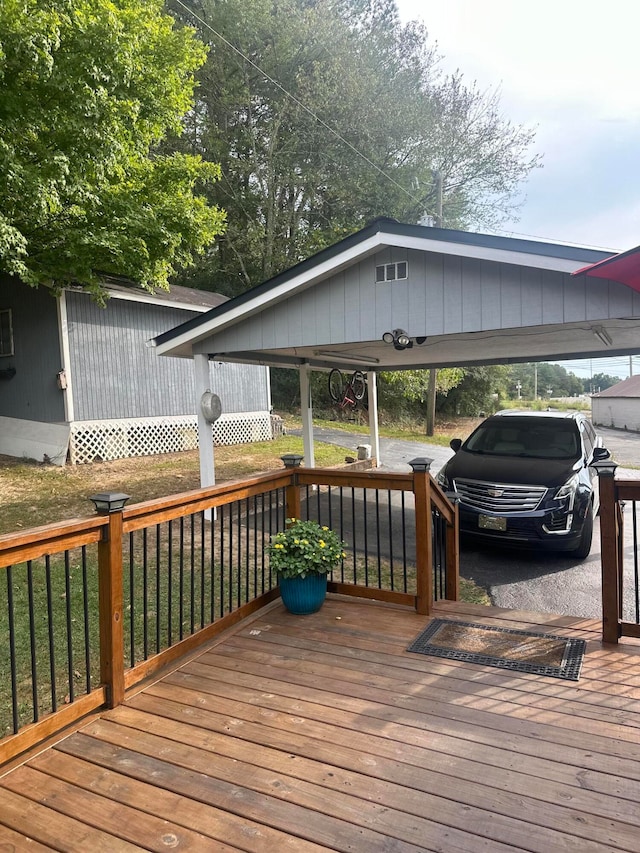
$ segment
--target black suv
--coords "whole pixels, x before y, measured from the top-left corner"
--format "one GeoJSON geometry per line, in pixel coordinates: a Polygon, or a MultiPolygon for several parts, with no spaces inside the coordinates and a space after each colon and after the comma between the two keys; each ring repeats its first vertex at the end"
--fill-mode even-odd
{"type": "Polygon", "coordinates": [[[594,519],[599,507],[596,472],[590,466],[592,462],[610,456],[585,414],[576,412],[507,410],[488,418],[480,424],[465,442],[455,438],[450,444],[455,453],[438,474],[438,481],[443,488],[457,492],[460,499],[460,528],[462,533],[484,541],[514,546],[525,545],[559,551],[569,551],[582,560],[590,553],[594,519]]]}

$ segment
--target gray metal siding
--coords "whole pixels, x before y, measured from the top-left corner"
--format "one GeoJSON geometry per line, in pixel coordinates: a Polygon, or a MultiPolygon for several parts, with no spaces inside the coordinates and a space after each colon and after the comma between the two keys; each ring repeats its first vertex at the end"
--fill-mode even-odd
{"type": "Polygon", "coordinates": [[[197,352],[272,349],[299,346],[324,346],[352,342],[378,340],[385,331],[403,327],[411,336],[453,334],[526,327],[640,315],[640,296],[621,284],[586,278],[575,278],[566,273],[420,251],[388,248],[321,282],[195,346],[197,352]],[[407,259],[409,276],[406,281],[375,283],[375,265],[407,259]]]}
{"type": "MultiPolygon", "coordinates": [[[[159,357],[153,348],[146,347],[146,341],[193,316],[194,312],[127,300],[111,299],[104,309],[95,304],[85,293],[67,293],[70,351],[75,413],[75,419],[80,421],[182,415],[195,413],[194,367],[191,360],[159,357]]],[[[221,367],[211,364],[211,389],[221,397],[224,413],[268,410],[267,368],[228,364],[221,367]]]]}
{"type": "Polygon", "coordinates": [[[10,379],[0,379],[0,416],[43,422],[65,422],[63,393],[57,388],[57,374],[61,367],[60,346],[56,300],[48,289],[43,287],[35,289],[8,276],[0,276],[0,309],[9,308],[12,312],[14,356],[0,357],[0,371],[14,367],[17,373],[10,379]]]}

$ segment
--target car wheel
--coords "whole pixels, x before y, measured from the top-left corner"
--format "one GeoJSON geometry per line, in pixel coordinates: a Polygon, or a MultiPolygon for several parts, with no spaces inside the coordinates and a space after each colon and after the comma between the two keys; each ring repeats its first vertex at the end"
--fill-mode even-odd
{"type": "Polygon", "coordinates": [[[593,509],[592,504],[590,504],[584,520],[579,546],[573,551],[573,555],[579,559],[584,559],[589,556],[591,549],[593,534],[593,524],[594,526],[593,509]]]}

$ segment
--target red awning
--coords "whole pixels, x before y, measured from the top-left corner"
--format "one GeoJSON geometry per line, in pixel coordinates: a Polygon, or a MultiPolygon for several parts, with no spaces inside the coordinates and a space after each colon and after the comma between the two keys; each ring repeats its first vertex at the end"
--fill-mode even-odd
{"type": "Polygon", "coordinates": [[[627,251],[574,271],[572,275],[586,274],[587,275],[620,282],[640,292],[640,245],[627,251]]]}

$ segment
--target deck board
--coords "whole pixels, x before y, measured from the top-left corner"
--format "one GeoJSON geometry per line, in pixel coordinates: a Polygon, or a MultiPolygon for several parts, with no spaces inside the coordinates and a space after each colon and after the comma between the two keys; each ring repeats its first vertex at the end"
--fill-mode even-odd
{"type": "Polygon", "coordinates": [[[437,851],[503,853],[507,851],[598,853],[640,850],[640,643],[628,640],[616,647],[601,644],[598,621],[450,603],[439,606],[436,615],[584,638],[588,645],[580,682],[569,682],[409,653],[405,649],[429,620],[403,608],[330,597],[319,614],[293,618],[276,603],[235,628],[179,667],[0,778],[0,840],[15,849],[249,851],[437,851]]]}

